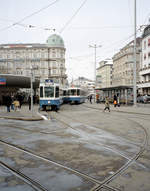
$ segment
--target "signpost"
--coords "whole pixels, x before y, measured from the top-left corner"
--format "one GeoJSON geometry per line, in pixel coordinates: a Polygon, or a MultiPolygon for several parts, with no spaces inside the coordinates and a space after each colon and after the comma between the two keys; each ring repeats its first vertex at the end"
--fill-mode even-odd
{"type": "Polygon", "coordinates": [[[0,85],[6,85],[6,79],[4,78],[0,78],[0,85]]]}

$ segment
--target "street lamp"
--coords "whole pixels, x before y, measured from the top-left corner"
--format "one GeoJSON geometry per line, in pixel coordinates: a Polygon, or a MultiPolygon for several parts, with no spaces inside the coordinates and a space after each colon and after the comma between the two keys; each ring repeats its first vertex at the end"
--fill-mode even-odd
{"type": "Polygon", "coordinates": [[[134,0],[134,56],[133,71],[133,98],[134,99],[133,102],[135,107],[137,104],[137,96],[136,81],[136,0],[134,0]]]}
{"type": "MultiPolygon", "coordinates": [[[[32,118],[33,116],[33,80],[34,82],[33,77],[33,66],[31,66],[30,70],[31,68],[31,80],[30,78],[31,86],[31,106],[32,118]]],[[[29,104],[30,104],[30,103],[29,102],[29,104]]]]}
{"type": "MultiPolygon", "coordinates": [[[[94,54],[94,60],[95,60],[95,62],[94,62],[94,81],[95,81],[95,89],[97,84],[97,80],[96,80],[96,50],[97,50],[97,48],[103,47],[101,45],[96,45],[95,43],[94,45],[89,45],[90,48],[94,48],[94,52],[95,54],[94,54]]],[[[95,96],[96,96],[96,91],[95,91],[95,96]]],[[[95,97],[96,98],[96,97],[95,97]]],[[[95,99],[96,100],[96,99],[95,99]]]]}
{"type": "Polygon", "coordinates": [[[32,66],[32,64],[30,70],[31,68],[31,76],[30,80],[31,84],[30,87],[31,85],[31,106],[32,118],[33,116],[33,82],[35,82],[35,77],[33,71],[33,70],[37,70],[38,68],[38,66],[32,66]]]}
{"type": "Polygon", "coordinates": [[[95,59],[94,66],[94,75],[95,87],[96,85],[96,49],[101,47],[103,46],[99,45],[93,44],[95,45],[89,45],[90,48],[94,48],[94,61],[95,59]]]}

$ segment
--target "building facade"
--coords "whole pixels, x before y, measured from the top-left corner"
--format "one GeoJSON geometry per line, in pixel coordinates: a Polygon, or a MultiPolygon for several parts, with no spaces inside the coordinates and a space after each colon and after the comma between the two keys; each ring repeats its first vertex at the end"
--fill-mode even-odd
{"type": "Polygon", "coordinates": [[[59,35],[53,34],[47,40],[45,44],[40,44],[36,43],[32,44],[1,44],[0,47],[0,73],[3,74],[11,74],[16,75],[31,76],[31,68],[32,66],[34,72],[34,76],[39,79],[45,79],[50,78],[54,80],[54,81],[63,85],[67,84],[67,78],[65,64],[65,51],[66,51],[63,40],[59,35]]]}
{"type": "MultiPolygon", "coordinates": [[[[121,49],[118,53],[114,55],[112,59],[113,59],[113,67],[112,82],[112,86],[133,86],[133,73],[134,55],[134,41],[131,41],[131,42],[121,49]]],[[[136,51],[136,74],[137,83],[139,80],[140,62],[141,41],[141,38],[137,38],[136,43],[137,48],[136,51]]]]}
{"type": "Polygon", "coordinates": [[[95,82],[91,80],[84,77],[79,77],[79,78],[72,81],[70,85],[72,86],[81,87],[87,90],[88,94],[94,94],[95,82]]]}
{"type": "Polygon", "coordinates": [[[113,63],[112,59],[107,59],[109,60],[106,60],[99,62],[99,67],[97,69],[97,73],[96,71],[97,75],[96,75],[97,77],[97,87],[103,88],[110,87],[112,84],[112,77],[113,63]]]}
{"type": "Polygon", "coordinates": [[[139,93],[143,95],[145,94],[149,94],[150,96],[150,25],[148,25],[144,30],[142,37],[142,46],[141,57],[140,74],[140,79],[138,83],[139,93]]]}

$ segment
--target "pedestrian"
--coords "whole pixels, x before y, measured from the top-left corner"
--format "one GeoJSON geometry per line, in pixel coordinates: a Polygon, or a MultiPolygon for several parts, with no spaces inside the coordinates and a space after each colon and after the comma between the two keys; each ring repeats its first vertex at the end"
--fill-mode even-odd
{"type": "Polygon", "coordinates": [[[14,100],[14,96],[12,94],[11,99],[12,99],[11,102],[12,100],[11,106],[11,110],[14,110],[14,102],[13,104],[14,100]]]}
{"type": "Polygon", "coordinates": [[[99,94],[96,94],[96,103],[99,103],[99,94]]]}
{"type": "Polygon", "coordinates": [[[16,98],[13,103],[14,105],[14,109],[15,111],[19,110],[20,106],[20,104],[18,100],[16,98]]]}
{"type": "Polygon", "coordinates": [[[89,100],[90,98],[90,102],[92,105],[92,95],[90,95],[89,100]]]}
{"type": "Polygon", "coordinates": [[[110,108],[109,99],[107,96],[105,99],[105,107],[103,111],[104,111],[108,109],[109,113],[110,112],[110,108]]]}
{"type": "Polygon", "coordinates": [[[24,98],[23,95],[19,94],[17,97],[18,102],[19,100],[19,106],[20,104],[19,108],[21,109],[21,108],[23,101],[24,98]]]}
{"type": "Polygon", "coordinates": [[[117,106],[120,107],[120,99],[118,94],[117,99],[117,106]]]}
{"type": "Polygon", "coordinates": [[[115,108],[117,105],[117,97],[118,96],[114,95],[114,99],[113,102],[115,108]]]}
{"type": "Polygon", "coordinates": [[[28,97],[29,110],[31,110],[31,96],[28,97]]]}
{"type": "Polygon", "coordinates": [[[10,107],[12,103],[12,100],[10,95],[7,95],[6,98],[6,102],[7,112],[10,112],[10,107]]]}

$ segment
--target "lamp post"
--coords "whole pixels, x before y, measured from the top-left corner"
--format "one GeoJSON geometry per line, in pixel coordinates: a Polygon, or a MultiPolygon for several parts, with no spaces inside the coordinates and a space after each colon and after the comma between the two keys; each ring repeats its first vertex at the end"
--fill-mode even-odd
{"type": "Polygon", "coordinates": [[[136,0],[134,0],[134,56],[133,71],[133,102],[135,107],[137,104],[137,97],[136,82],[136,0]]]}
{"type": "MultiPolygon", "coordinates": [[[[30,78],[31,86],[31,108],[32,118],[33,116],[33,66],[31,66],[31,80],[30,78]]],[[[30,103],[29,102],[29,104],[30,104],[30,103]]]]}
{"type": "Polygon", "coordinates": [[[33,116],[33,82],[35,82],[35,78],[33,70],[38,70],[38,66],[32,66],[30,67],[31,71],[31,76],[30,80],[31,84],[30,83],[31,91],[31,106],[32,118],[33,116]]]}
{"type": "Polygon", "coordinates": [[[90,48],[94,48],[94,75],[95,87],[96,85],[96,52],[97,48],[103,47],[100,45],[93,44],[95,45],[89,45],[90,48]]]}
{"type": "MultiPolygon", "coordinates": [[[[90,48],[94,48],[94,75],[95,87],[95,89],[97,84],[96,75],[96,52],[97,48],[103,47],[100,45],[93,44],[95,45],[89,45],[90,48]]],[[[96,97],[96,93],[95,91],[95,95],[96,97]]],[[[96,100],[96,99],[95,98],[95,100],[96,100]]]]}

